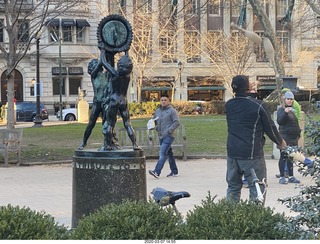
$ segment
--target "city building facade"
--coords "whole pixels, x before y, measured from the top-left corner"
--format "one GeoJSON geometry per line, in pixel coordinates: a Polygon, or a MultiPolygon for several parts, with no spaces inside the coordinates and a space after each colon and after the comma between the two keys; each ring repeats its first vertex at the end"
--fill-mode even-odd
{"type": "MultiPolygon", "coordinates": [[[[128,93],[128,101],[157,101],[163,93],[169,95],[173,101],[209,101],[214,100],[225,101],[233,97],[230,87],[231,77],[240,73],[248,76],[253,83],[253,88],[257,93],[259,98],[264,98],[276,88],[275,71],[262,44],[255,44],[248,41],[240,30],[232,27],[232,23],[257,34],[263,38],[264,31],[247,0],[124,0],[120,1],[110,0],[90,1],[84,0],[77,12],[68,11],[46,20],[40,40],[40,90],[41,100],[52,111],[62,98],[63,103],[72,107],[76,106],[80,92],[86,91],[86,101],[92,101],[93,91],[90,77],[86,71],[90,59],[99,57],[99,50],[97,46],[97,28],[101,19],[110,14],[122,14],[128,19],[134,32],[132,44],[129,53],[135,63],[131,79],[132,83],[128,93]]],[[[263,3],[278,41],[286,75],[297,79],[297,92],[303,95],[316,93],[320,86],[320,59],[319,55],[320,41],[320,17],[310,10],[303,0],[296,0],[294,3],[305,8],[296,8],[290,13],[290,0],[264,0],[263,3]],[[300,18],[305,13],[310,15],[306,18],[300,18]]],[[[36,45],[33,45],[15,69],[15,97],[17,101],[34,101],[36,93],[35,85],[36,65],[36,45]]],[[[6,60],[0,53],[1,103],[7,102],[6,93],[6,60]]],[[[0,44],[5,47],[9,44],[5,29],[0,27],[0,44]]],[[[5,26],[5,13],[0,8],[0,26],[5,26]]],[[[29,25],[23,25],[20,29],[27,29],[29,25]]]]}

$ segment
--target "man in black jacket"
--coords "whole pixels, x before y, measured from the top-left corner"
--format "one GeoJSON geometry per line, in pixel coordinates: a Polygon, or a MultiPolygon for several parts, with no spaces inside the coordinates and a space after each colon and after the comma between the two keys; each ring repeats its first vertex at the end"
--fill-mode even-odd
{"type": "MultiPolygon", "coordinates": [[[[255,170],[258,180],[266,179],[266,163],[264,157],[263,147],[265,143],[264,133],[275,143],[281,148],[285,147],[286,143],[280,135],[268,111],[263,102],[248,95],[249,83],[248,77],[241,75],[233,77],[231,86],[236,97],[231,99],[226,103],[225,108],[228,128],[227,149],[227,172],[226,179],[228,184],[227,195],[227,199],[232,201],[239,202],[241,195],[241,190],[243,185],[242,180],[242,175],[248,180],[250,193],[249,194],[250,201],[257,199],[257,192],[251,174],[251,167],[255,170]]],[[[264,193],[264,188],[260,190],[264,193]]]]}

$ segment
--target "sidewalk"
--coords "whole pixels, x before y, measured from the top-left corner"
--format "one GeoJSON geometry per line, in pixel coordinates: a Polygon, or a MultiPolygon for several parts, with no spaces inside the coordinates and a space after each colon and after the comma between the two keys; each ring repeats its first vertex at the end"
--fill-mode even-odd
{"type": "MultiPolygon", "coordinates": [[[[42,126],[49,126],[65,124],[72,123],[80,123],[76,121],[59,121],[56,115],[49,115],[49,119],[47,120],[43,120],[42,122],[42,126]]],[[[34,126],[34,122],[16,122],[15,127],[16,128],[29,128],[34,126]]],[[[5,124],[0,123],[0,129],[5,129],[7,125],[5,124]]]]}
{"type": "MultiPolygon", "coordinates": [[[[72,168],[71,164],[59,164],[55,165],[22,166],[18,167],[0,168],[0,206],[9,204],[29,207],[32,210],[40,211],[42,210],[54,217],[56,221],[71,228],[72,204],[72,168]]],[[[193,210],[195,205],[201,205],[201,200],[205,200],[209,190],[212,196],[217,195],[217,200],[225,197],[227,186],[225,179],[226,169],[226,159],[199,159],[184,161],[178,160],[179,176],[175,177],[167,178],[165,174],[169,173],[168,163],[166,163],[160,179],[157,179],[148,174],[148,170],[154,169],[155,164],[155,160],[147,160],[146,166],[147,190],[148,197],[153,188],[157,187],[161,187],[171,191],[188,191],[192,197],[178,200],[176,203],[177,209],[185,215],[189,210],[193,210]]],[[[278,171],[277,160],[267,160],[268,178],[268,189],[266,201],[266,206],[273,207],[275,211],[293,215],[288,208],[277,201],[277,199],[292,196],[298,195],[299,191],[294,184],[280,185],[275,175],[278,171]]],[[[295,170],[295,176],[301,180],[302,184],[310,184],[312,180],[311,177],[303,177],[295,170]]],[[[242,194],[243,199],[247,199],[249,190],[243,187],[242,194]]]]}

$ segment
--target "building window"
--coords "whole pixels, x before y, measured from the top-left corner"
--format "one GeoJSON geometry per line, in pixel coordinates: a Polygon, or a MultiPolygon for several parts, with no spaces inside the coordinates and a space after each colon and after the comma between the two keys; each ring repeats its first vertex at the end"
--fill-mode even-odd
{"type": "Polygon", "coordinates": [[[59,29],[59,27],[51,27],[50,25],[49,29],[49,33],[50,33],[49,37],[49,41],[52,42],[58,42],[60,38],[59,29]]]}
{"type": "Polygon", "coordinates": [[[185,33],[184,48],[185,55],[187,56],[187,62],[190,63],[197,63],[201,62],[201,58],[200,54],[201,46],[200,36],[198,32],[196,31],[188,31],[185,33]]]}
{"type": "Polygon", "coordinates": [[[277,17],[282,17],[286,15],[286,12],[288,8],[288,0],[277,0],[277,7],[276,5],[277,13],[277,17]]]}
{"type": "Polygon", "coordinates": [[[171,16],[173,9],[174,6],[172,4],[172,0],[161,0],[163,1],[159,1],[160,6],[159,4],[160,11],[161,13],[160,18],[161,20],[161,16],[165,16],[167,17],[171,16]]]}
{"type": "Polygon", "coordinates": [[[229,51],[233,57],[233,61],[236,63],[238,63],[242,64],[246,63],[249,57],[248,56],[248,39],[241,33],[236,31],[231,33],[231,38],[229,42],[228,43],[228,47],[229,51]]]}
{"type": "Polygon", "coordinates": [[[171,0],[161,0],[163,1],[159,1],[159,12],[161,13],[159,16],[159,21],[162,22],[167,23],[167,18],[171,18],[171,23],[174,24],[176,23],[177,13],[177,0],[176,2],[171,0]]]}
{"type": "Polygon", "coordinates": [[[191,15],[196,15],[197,13],[197,0],[185,0],[185,13],[191,15]]]}
{"type": "Polygon", "coordinates": [[[208,11],[210,15],[221,15],[221,0],[212,0],[208,2],[208,11]]]}
{"type": "Polygon", "coordinates": [[[221,60],[222,54],[222,50],[223,36],[222,32],[218,32],[210,31],[208,32],[207,41],[207,47],[208,53],[210,60],[210,62],[218,62],[221,60]]]}
{"type": "Polygon", "coordinates": [[[141,13],[146,14],[150,14],[152,11],[152,1],[150,0],[136,0],[136,10],[141,13]]]}
{"type": "Polygon", "coordinates": [[[29,20],[20,20],[18,21],[19,23],[18,38],[19,42],[28,42],[29,40],[29,20]]]}
{"type": "Polygon", "coordinates": [[[82,19],[76,19],[78,20],[70,19],[62,19],[60,25],[60,20],[58,19],[52,19],[46,22],[49,34],[49,42],[57,42],[59,39],[61,35],[60,34],[60,30],[62,34],[62,38],[63,42],[69,42],[74,43],[72,42],[81,43],[85,43],[86,39],[87,27],[90,27],[90,25],[86,20],[82,19]]]}
{"type": "Polygon", "coordinates": [[[3,32],[4,28],[4,19],[0,19],[0,42],[4,42],[4,30],[3,32]]]}
{"type": "Polygon", "coordinates": [[[316,30],[317,38],[320,38],[320,16],[317,16],[316,30]]]}
{"type": "MultiPolygon", "coordinates": [[[[256,62],[268,62],[263,44],[264,43],[260,43],[262,44],[254,45],[254,52],[256,56],[256,62]]],[[[256,32],[256,34],[257,34],[262,38],[264,36],[264,32],[256,32]]]]}
{"type": "Polygon", "coordinates": [[[88,27],[90,27],[90,25],[86,20],[82,19],[77,19],[76,22],[76,42],[79,43],[85,43],[86,29],[88,27]]]}
{"type": "Polygon", "coordinates": [[[224,88],[222,79],[217,77],[213,77],[197,76],[193,77],[189,76],[191,77],[187,77],[188,89],[188,100],[192,101],[197,100],[204,101],[219,100],[223,100],[223,95],[225,88],[224,88]]]}
{"type": "MultiPolygon", "coordinates": [[[[60,95],[60,80],[59,77],[53,77],[52,81],[53,81],[52,85],[53,89],[52,88],[53,92],[53,95],[60,95]]],[[[65,95],[65,79],[63,76],[62,81],[62,93],[61,95],[65,95]]]]}
{"type": "Polygon", "coordinates": [[[163,63],[171,63],[176,61],[176,51],[177,45],[175,31],[169,31],[163,31],[161,36],[159,39],[159,47],[163,63]]]}
{"type": "Polygon", "coordinates": [[[62,29],[63,37],[63,41],[66,42],[72,42],[72,26],[63,26],[62,29]]]}
{"type": "Polygon", "coordinates": [[[81,87],[81,78],[79,77],[69,77],[69,95],[78,95],[78,88],[81,87]]]}
{"type": "Polygon", "coordinates": [[[60,24],[60,19],[50,19],[44,24],[47,26],[49,34],[49,42],[57,42],[59,40],[60,36],[59,32],[60,24]]]}
{"type": "Polygon", "coordinates": [[[289,35],[289,33],[285,31],[277,32],[277,39],[280,44],[279,50],[281,55],[281,58],[285,61],[289,62],[292,61],[291,56],[291,43],[289,35]]]}
{"type": "Polygon", "coordinates": [[[79,43],[85,43],[85,29],[82,27],[76,27],[76,42],[79,43]]]}
{"type": "Polygon", "coordinates": [[[148,27],[148,29],[142,30],[136,30],[134,37],[135,41],[134,43],[136,44],[134,48],[135,52],[138,56],[137,55],[138,62],[142,62],[145,63],[145,59],[150,60],[152,53],[152,38],[151,31],[148,27]]]}
{"type": "Polygon", "coordinates": [[[231,3],[231,16],[234,17],[238,17],[240,16],[241,2],[242,1],[236,0],[232,0],[231,3]]]}
{"type": "Polygon", "coordinates": [[[125,2],[127,1],[123,0],[120,0],[122,1],[109,1],[110,7],[110,13],[118,14],[122,14],[124,10],[125,9],[123,9],[126,3],[125,2]]]}

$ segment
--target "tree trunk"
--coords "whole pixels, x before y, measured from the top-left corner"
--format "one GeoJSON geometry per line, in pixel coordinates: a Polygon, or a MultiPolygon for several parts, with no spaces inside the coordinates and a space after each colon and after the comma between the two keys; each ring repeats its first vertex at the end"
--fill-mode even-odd
{"type": "Polygon", "coordinates": [[[249,0],[250,3],[252,7],[254,13],[258,18],[265,32],[266,37],[269,38],[273,46],[275,53],[274,61],[276,76],[282,77],[285,76],[285,72],[283,62],[280,58],[280,55],[275,32],[264,9],[264,7],[259,0],[249,0]]]}
{"type": "Polygon", "coordinates": [[[15,114],[14,107],[14,78],[15,80],[12,62],[9,61],[13,60],[13,58],[9,52],[9,58],[7,68],[7,78],[6,76],[7,82],[7,115],[6,113],[7,119],[7,129],[14,129],[15,125],[15,119],[14,112],[15,114]]]}
{"type": "Polygon", "coordinates": [[[137,103],[141,103],[142,89],[142,84],[143,76],[139,78],[138,79],[137,94],[137,103]]]}
{"type": "Polygon", "coordinates": [[[282,87],[283,80],[281,78],[285,76],[285,72],[283,60],[281,60],[275,32],[264,9],[264,7],[259,0],[249,0],[253,10],[253,12],[258,18],[265,32],[265,36],[270,40],[274,49],[274,59],[272,63],[275,73],[276,79],[277,89],[280,99],[280,91],[282,87]]]}

